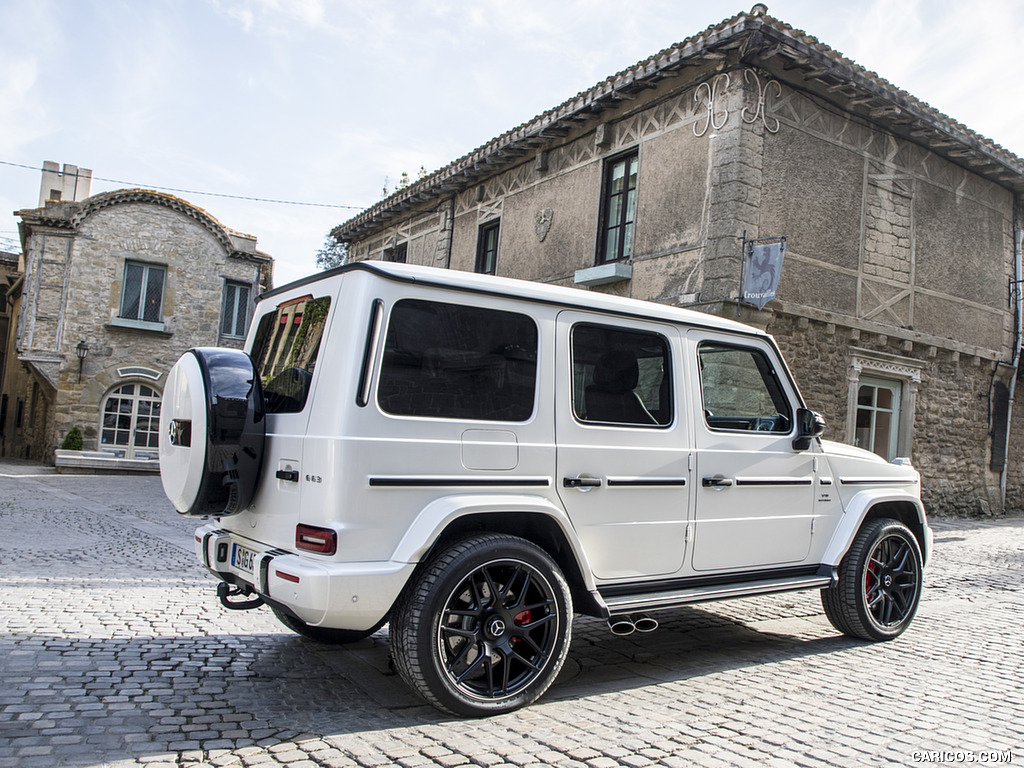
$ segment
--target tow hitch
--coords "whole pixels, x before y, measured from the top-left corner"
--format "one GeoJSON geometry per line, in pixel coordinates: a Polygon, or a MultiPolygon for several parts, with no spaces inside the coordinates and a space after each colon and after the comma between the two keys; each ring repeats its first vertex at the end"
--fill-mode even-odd
{"type": "Polygon", "coordinates": [[[258,595],[249,600],[244,600],[233,602],[228,598],[253,594],[251,591],[237,587],[233,587],[226,582],[217,583],[217,595],[222,605],[229,610],[244,610],[257,608],[264,604],[263,598],[258,595]]]}

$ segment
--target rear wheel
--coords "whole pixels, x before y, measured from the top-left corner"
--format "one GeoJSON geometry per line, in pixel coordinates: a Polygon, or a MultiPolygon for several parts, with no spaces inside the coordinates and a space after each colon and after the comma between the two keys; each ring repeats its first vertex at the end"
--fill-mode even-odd
{"type": "Polygon", "coordinates": [[[275,606],[269,606],[277,618],[285,627],[306,638],[323,644],[338,645],[353,643],[371,635],[379,629],[386,622],[382,621],[375,626],[368,630],[348,630],[313,626],[275,606]]]}
{"type": "Polygon", "coordinates": [[[459,541],[427,562],[401,600],[392,620],[391,635],[395,666],[407,684],[436,707],[460,716],[487,716],[511,711],[533,702],[547,690],[562,667],[570,642],[572,607],[568,586],[557,565],[542,549],[523,539],[501,534],[482,534],[459,541]]]}
{"type": "Polygon", "coordinates": [[[887,640],[897,637],[910,625],[918,609],[922,587],[922,558],[917,540],[906,526],[893,519],[875,519],[862,527],[849,551],[840,563],[837,585],[821,591],[822,603],[827,617],[836,629],[847,635],[867,640],[887,640]]]}

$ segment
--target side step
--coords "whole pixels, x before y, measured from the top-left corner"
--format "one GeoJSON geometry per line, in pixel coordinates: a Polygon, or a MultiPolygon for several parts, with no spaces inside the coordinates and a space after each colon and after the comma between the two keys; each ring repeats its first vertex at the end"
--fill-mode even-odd
{"type": "Polygon", "coordinates": [[[610,615],[616,615],[638,611],[667,609],[694,603],[780,592],[829,587],[832,581],[831,575],[812,574],[799,576],[788,576],[761,580],[694,586],[670,590],[606,596],[602,595],[610,615]]]}

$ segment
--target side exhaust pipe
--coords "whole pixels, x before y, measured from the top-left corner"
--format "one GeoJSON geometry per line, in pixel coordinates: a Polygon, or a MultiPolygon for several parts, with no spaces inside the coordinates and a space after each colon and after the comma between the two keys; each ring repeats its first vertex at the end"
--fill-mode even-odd
{"type": "Polygon", "coordinates": [[[634,632],[647,633],[655,631],[659,626],[659,622],[655,619],[645,614],[631,615],[615,616],[608,620],[608,626],[612,634],[619,636],[628,636],[634,632]]]}
{"type": "Polygon", "coordinates": [[[659,626],[659,622],[655,619],[646,615],[639,615],[632,618],[636,632],[647,633],[654,632],[659,626]]]}
{"type": "Polygon", "coordinates": [[[612,634],[619,636],[627,636],[633,633],[636,629],[635,625],[630,616],[617,616],[608,620],[608,627],[612,634]]]}

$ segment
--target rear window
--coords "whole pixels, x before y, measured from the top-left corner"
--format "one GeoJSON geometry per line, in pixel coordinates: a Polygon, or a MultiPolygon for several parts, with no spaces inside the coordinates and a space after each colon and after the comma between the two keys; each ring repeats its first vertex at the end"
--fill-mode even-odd
{"type": "Polygon", "coordinates": [[[251,354],[261,379],[268,413],[295,413],[303,409],[307,399],[311,380],[317,361],[330,303],[330,297],[306,296],[280,304],[275,312],[267,313],[260,319],[251,354]]]}
{"type": "Polygon", "coordinates": [[[572,330],[573,409],[577,419],[586,422],[634,426],[665,426],[671,423],[672,413],[669,347],[667,340],[659,334],[591,324],[579,324],[572,330]]]}
{"type": "Polygon", "coordinates": [[[533,415],[537,372],[538,331],[535,322],[525,314],[423,300],[406,299],[395,303],[389,319],[377,392],[378,405],[385,412],[396,415],[490,421],[526,421],[533,415]]]}

